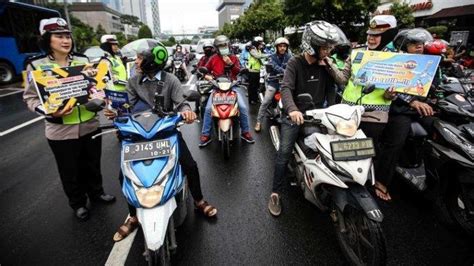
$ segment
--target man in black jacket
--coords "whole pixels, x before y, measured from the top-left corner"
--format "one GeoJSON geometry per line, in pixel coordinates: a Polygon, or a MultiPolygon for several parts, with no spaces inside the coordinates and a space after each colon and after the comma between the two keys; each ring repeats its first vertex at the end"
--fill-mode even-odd
{"type": "Polygon", "coordinates": [[[280,147],[277,154],[273,180],[273,187],[268,206],[270,213],[275,216],[279,216],[281,212],[281,204],[280,197],[284,184],[285,171],[295,143],[297,139],[300,126],[304,121],[303,116],[304,108],[301,103],[295,102],[294,98],[299,94],[308,93],[312,96],[314,107],[318,108],[322,108],[326,105],[330,105],[334,104],[335,98],[335,91],[334,82],[343,84],[347,81],[334,63],[329,59],[330,53],[333,48],[340,40],[339,30],[336,26],[324,21],[315,21],[307,24],[302,39],[303,54],[289,59],[284,75],[281,91],[283,106],[290,120],[284,118],[281,125],[280,147]]]}

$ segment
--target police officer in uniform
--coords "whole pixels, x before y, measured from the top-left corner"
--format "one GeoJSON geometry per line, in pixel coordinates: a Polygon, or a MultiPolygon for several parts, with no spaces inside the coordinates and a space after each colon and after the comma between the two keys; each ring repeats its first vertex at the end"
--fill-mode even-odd
{"type": "Polygon", "coordinates": [[[105,52],[105,56],[102,58],[109,62],[110,68],[113,76],[114,86],[113,90],[115,91],[124,92],[126,89],[126,83],[128,79],[127,74],[126,68],[120,56],[120,50],[117,39],[116,35],[103,35],[100,40],[101,44],[100,43],[100,48],[105,52]]]}
{"type": "MultiPolygon", "coordinates": [[[[101,146],[101,138],[92,139],[91,137],[99,132],[98,127],[99,123],[96,113],[87,110],[83,105],[79,106],[63,107],[54,113],[47,115],[42,106],[34,85],[30,83],[24,93],[23,98],[30,110],[45,117],[45,134],[49,145],[55,157],[63,188],[69,200],[69,204],[74,211],[76,217],[81,220],[86,220],[89,216],[89,211],[86,206],[87,198],[95,202],[111,203],[116,200],[114,196],[105,194],[102,184],[102,177],[100,168],[101,146]]],[[[89,62],[87,57],[72,52],[74,44],[72,38],[71,33],[65,20],[61,18],[42,19],[39,28],[41,35],[40,46],[47,54],[32,59],[27,65],[27,71],[38,70],[45,70],[60,67],[83,65],[89,62]]]]}

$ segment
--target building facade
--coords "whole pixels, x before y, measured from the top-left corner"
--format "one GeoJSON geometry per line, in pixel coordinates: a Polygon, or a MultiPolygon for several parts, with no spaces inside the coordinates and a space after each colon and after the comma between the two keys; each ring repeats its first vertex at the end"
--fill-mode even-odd
{"type": "MultiPolygon", "coordinates": [[[[474,25],[471,20],[474,16],[474,0],[426,0],[401,0],[397,1],[391,0],[381,0],[379,6],[374,14],[389,14],[391,5],[395,2],[405,2],[412,8],[416,26],[422,27],[426,27],[442,25],[447,26],[449,32],[456,31],[465,31],[469,32],[468,37],[464,39],[465,44],[472,43],[474,42],[474,25]]],[[[451,35],[449,34],[443,37],[452,43],[456,41],[451,39],[451,35]]]]}
{"type": "Polygon", "coordinates": [[[217,11],[219,12],[218,16],[219,26],[219,30],[220,28],[221,30],[225,23],[230,23],[234,20],[236,19],[244,12],[245,8],[246,0],[220,0],[218,6],[216,10],[217,11]]]}
{"type": "Polygon", "coordinates": [[[99,2],[97,3],[73,3],[69,9],[72,15],[80,20],[86,24],[92,27],[96,30],[99,24],[104,28],[106,32],[110,33],[119,32],[124,32],[125,29],[120,20],[121,13],[118,12],[106,6],[105,4],[99,2]]]}
{"type": "Polygon", "coordinates": [[[142,23],[147,24],[147,16],[146,11],[145,0],[122,0],[121,3],[122,9],[121,14],[131,15],[139,18],[139,19],[142,23]]]}
{"type": "Polygon", "coordinates": [[[151,14],[152,25],[153,25],[151,29],[154,37],[155,36],[156,37],[160,35],[161,31],[160,21],[159,10],[158,0],[150,0],[151,12],[150,16],[151,14]]]}

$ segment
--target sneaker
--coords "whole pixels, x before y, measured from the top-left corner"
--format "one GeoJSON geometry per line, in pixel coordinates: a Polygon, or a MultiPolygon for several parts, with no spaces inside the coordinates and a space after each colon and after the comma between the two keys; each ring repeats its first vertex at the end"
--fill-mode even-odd
{"type": "Polygon", "coordinates": [[[255,143],[255,141],[249,132],[245,132],[241,134],[241,139],[245,140],[247,143],[251,143],[251,144],[255,143]]]}
{"type": "Polygon", "coordinates": [[[276,217],[280,215],[281,213],[281,204],[280,199],[278,194],[272,193],[272,194],[269,201],[268,206],[269,211],[272,215],[276,217]]]}
{"type": "Polygon", "coordinates": [[[211,136],[201,135],[200,140],[199,147],[204,147],[208,145],[212,140],[210,137],[211,136]]]}
{"type": "Polygon", "coordinates": [[[261,130],[261,123],[259,122],[257,122],[254,128],[255,132],[260,132],[261,130]]]}

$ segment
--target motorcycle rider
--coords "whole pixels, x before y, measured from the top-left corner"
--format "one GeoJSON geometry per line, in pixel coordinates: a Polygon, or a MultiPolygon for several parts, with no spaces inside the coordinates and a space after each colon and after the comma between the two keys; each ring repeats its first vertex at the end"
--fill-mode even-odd
{"type": "Polygon", "coordinates": [[[248,59],[250,54],[249,53],[250,49],[252,45],[252,41],[251,43],[250,41],[246,43],[245,46],[240,55],[240,57],[239,59],[241,67],[246,67],[247,65],[248,59]]]}
{"type": "MultiPolygon", "coordinates": [[[[183,101],[181,84],[175,76],[163,71],[163,68],[167,62],[168,54],[165,46],[161,43],[153,48],[138,54],[135,63],[142,71],[130,79],[127,85],[127,91],[130,103],[134,108],[135,112],[145,109],[149,109],[154,107],[154,96],[158,86],[162,86],[162,93],[165,97],[164,102],[164,111],[173,111],[173,106],[183,101]]],[[[195,206],[201,213],[207,217],[214,217],[217,213],[217,209],[204,200],[201,189],[200,178],[198,167],[191,154],[180,132],[179,134],[180,155],[179,161],[187,178],[190,191],[194,199],[195,206]]],[[[138,225],[138,220],[136,216],[136,208],[129,204],[128,205],[130,217],[124,224],[120,226],[114,237],[114,241],[120,241],[129,235],[138,225]]],[[[189,105],[183,104],[179,110],[186,123],[191,123],[197,118],[196,114],[191,109],[189,105]]],[[[110,119],[115,118],[115,113],[106,109],[103,113],[110,119]]],[[[120,172],[120,182],[123,183],[123,174],[120,172]]]]}
{"type": "MultiPolygon", "coordinates": [[[[435,118],[433,116],[434,112],[431,106],[425,102],[428,98],[404,94],[399,93],[391,105],[389,118],[381,139],[382,147],[377,159],[379,163],[375,164],[375,172],[379,178],[377,181],[386,191],[378,191],[377,195],[384,200],[390,201],[391,197],[387,189],[393,177],[398,159],[410,130],[410,126],[413,121],[420,123],[427,132],[431,132],[435,118]]],[[[432,40],[432,37],[426,29],[417,28],[400,31],[393,41],[395,47],[400,53],[424,54],[424,44],[432,40]]],[[[432,83],[437,83],[437,77],[432,83]]]]}
{"type": "Polygon", "coordinates": [[[215,54],[214,46],[212,42],[210,41],[206,41],[203,43],[203,47],[204,55],[199,61],[197,65],[197,68],[205,66],[211,57],[211,56],[215,54]]]}
{"type": "Polygon", "coordinates": [[[249,87],[248,85],[249,103],[252,104],[257,104],[258,100],[258,92],[260,85],[260,70],[263,64],[261,60],[269,57],[268,54],[263,53],[264,45],[262,37],[256,36],[253,41],[249,53],[249,58],[247,63],[247,67],[249,71],[248,76],[249,87]]]}
{"type": "MultiPolygon", "coordinates": [[[[274,76],[279,74],[283,74],[289,59],[292,57],[288,52],[289,46],[289,42],[285,37],[281,37],[276,39],[274,44],[275,46],[276,52],[270,56],[270,62],[272,66],[273,71],[269,75],[274,76]]],[[[255,127],[255,132],[260,132],[261,128],[262,119],[264,118],[265,112],[269,105],[272,101],[276,91],[280,89],[280,85],[278,79],[269,79],[267,83],[267,87],[265,93],[265,97],[260,107],[258,112],[257,121],[255,127]]]]}
{"type": "Polygon", "coordinates": [[[286,169],[295,143],[297,139],[300,126],[304,123],[303,113],[305,108],[293,99],[298,95],[304,93],[308,93],[312,95],[313,103],[316,108],[322,108],[326,101],[330,105],[334,103],[335,95],[334,82],[343,84],[347,81],[334,63],[329,58],[331,51],[341,38],[340,33],[342,33],[338,27],[325,21],[314,21],[306,24],[302,39],[302,47],[303,53],[290,59],[285,70],[281,91],[283,106],[285,112],[290,118],[290,120],[284,117],[281,124],[280,147],[277,154],[273,179],[273,186],[268,205],[268,209],[272,215],[277,216],[281,215],[281,204],[280,195],[283,188],[286,169]]]}
{"type": "MultiPolygon", "coordinates": [[[[205,75],[205,80],[210,80],[224,75],[228,76],[232,81],[236,80],[240,69],[239,61],[235,55],[231,55],[229,51],[229,39],[223,35],[215,37],[214,43],[217,53],[211,57],[205,67],[209,70],[209,74],[205,75]]],[[[248,143],[254,144],[255,141],[250,133],[248,108],[245,102],[244,94],[237,88],[231,88],[237,92],[238,103],[240,114],[239,118],[241,130],[241,138],[248,143]]],[[[212,119],[211,115],[212,107],[212,100],[209,100],[206,105],[201,136],[200,139],[199,147],[206,147],[212,140],[210,136],[212,124],[212,119]]]]}
{"type": "Polygon", "coordinates": [[[109,62],[111,72],[113,76],[114,84],[113,90],[117,91],[122,92],[126,90],[125,84],[127,80],[127,72],[123,62],[120,56],[120,51],[116,35],[103,35],[100,39],[101,45],[100,43],[100,48],[105,52],[105,56],[102,58],[109,62]]]}
{"type": "MultiPolygon", "coordinates": [[[[380,154],[380,138],[388,121],[390,106],[395,94],[392,89],[381,89],[375,88],[374,91],[366,95],[363,94],[363,89],[362,85],[355,85],[352,75],[343,91],[341,103],[352,105],[360,105],[364,106],[365,110],[361,120],[360,127],[366,135],[372,139],[375,146],[376,154],[380,154]]],[[[371,19],[367,33],[367,50],[376,51],[381,51],[385,49],[392,49],[390,44],[398,31],[397,26],[397,22],[394,16],[390,15],[377,15],[371,19]]],[[[375,186],[375,192],[378,197],[385,198],[390,197],[385,195],[386,189],[380,182],[376,181],[375,186]]],[[[351,62],[349,58],[346,67],[351,68],[351,62]]],[[[374,161],[375,166],[379,161],[377,156],[374,161]]],[[[350,72],[343,72],[350,75],[350,72]]],[[[379,176],[376,170],[375,175],[379,176]]]]}
{"type": "MultiPolygon", "coordinates": [[[[343,71],[346,67],[346,64],[349,64],[348,59],[350,57],[352,49],[351,43],[348,41],[337,45],[336,46],[332,55],[331,58],[337,66],[339,70],[343,71]]],[[[337,94],[336,95],[336,103],[340,103],[342,99],[342,97],[341,96],[345,85],[341,85],[337,84],[336,87],[337,94]]]]}
{"type": "Polygon", "coordinates": [[[179,44],[177,44],[176,47],[175,52],[173,56],[173,59],[178,60],[182,60],[181,69],[184,71],[185,75],[185,80],[189,80],[189,74],[187,70],[186,63],[186,54],[183,50],[183,47],[179,44]]]}
{"type": "MultiPolygon", "coordinates": [[[[46,114],[33,83],[30,83],[23,94],[23,98],[29,110],[45,117],[45,134],[49,145],[55,157],[63,188],[76,217],[81,220],[86,220],[89,216],[89,211],[86,206],[87,198],[91,201],[107,203],[115,202],[115,197],[104,193],[101,171],[101,138],[92,139],[91,137],[99,132],[98,127],[99,123],[97,113],[86,110],[84,106],[66,106],[51,114],[46,114]]],[[[89,63],[88,57],[73,52],[74,42],[67,22],[61,18],[41,19],[39,30],[41,35],[40,46],[46,54],[32,59],[27,65],[26,71],[41,70],[48,70],[53,68],[82,65],[89,63]]]]}

